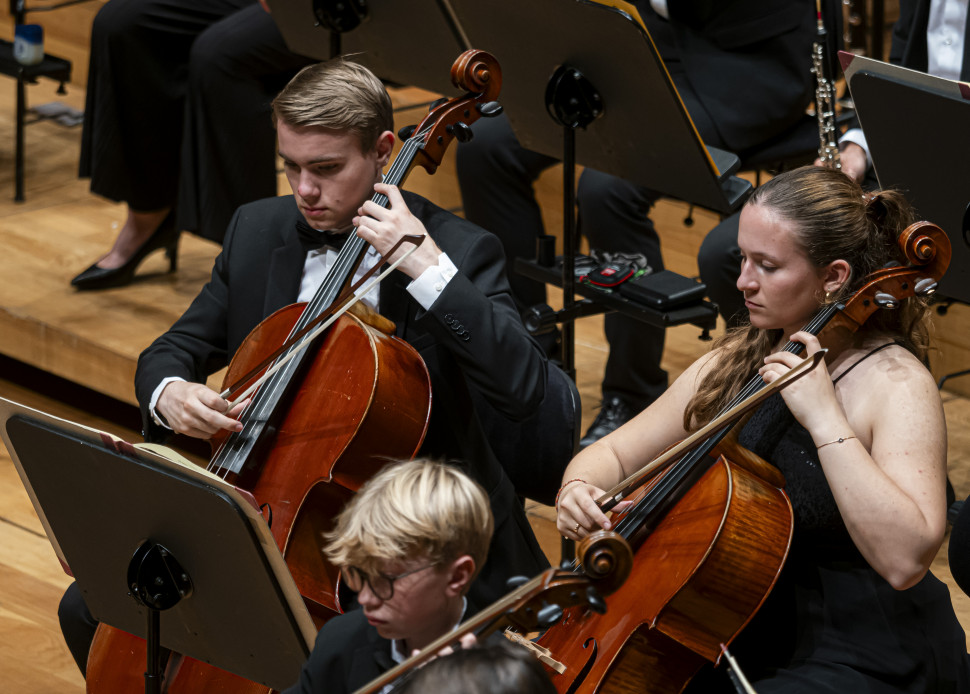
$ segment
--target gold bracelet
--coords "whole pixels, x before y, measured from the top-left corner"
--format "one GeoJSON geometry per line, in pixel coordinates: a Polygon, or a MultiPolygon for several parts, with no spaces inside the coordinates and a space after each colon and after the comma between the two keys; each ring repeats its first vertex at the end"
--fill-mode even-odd
{"type": "Polygon", "coordinates": [[[817,446],[817,451],[824,447],[829,445],[836,444],[840,444],[848,440],[858,438],[855,436],[849,436],[845,437],[841,437],[835,440],[827,442],[817,446]]]}

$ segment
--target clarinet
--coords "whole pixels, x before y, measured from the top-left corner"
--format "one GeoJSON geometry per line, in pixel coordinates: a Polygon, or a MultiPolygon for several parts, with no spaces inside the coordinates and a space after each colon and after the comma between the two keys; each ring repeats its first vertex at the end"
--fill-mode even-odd
{"type": "Polygon", "coordinates": [[[835,118],[835,86],[828,69],[826,58],[826,46],[827,32],[822,21],[821,0],[816,0],[817,14],[817,32],[812,54],[813,65],[812,70],[816,77],[815,107],[819,131],[819,158],[824,166],[838,170],[841,168],[837,138],[838,133],[835,118]]]}

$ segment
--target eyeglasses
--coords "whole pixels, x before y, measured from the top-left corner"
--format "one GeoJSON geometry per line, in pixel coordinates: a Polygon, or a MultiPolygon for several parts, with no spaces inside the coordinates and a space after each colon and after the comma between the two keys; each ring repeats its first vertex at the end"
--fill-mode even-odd
{"type": "Polygon", "coordinates": [[[359,593],[363,588],[364,584],[368,585],[376,597],[383,601],[390,600],[394,594],[394,582],[400,579],[436,566],[438,563],[433,563],[395,575],[391,575],[381,572],[370,575],[363,572],[359,569],[351,566],[343,569],[342,576],[345,584],[353,591],[359,593]]]}

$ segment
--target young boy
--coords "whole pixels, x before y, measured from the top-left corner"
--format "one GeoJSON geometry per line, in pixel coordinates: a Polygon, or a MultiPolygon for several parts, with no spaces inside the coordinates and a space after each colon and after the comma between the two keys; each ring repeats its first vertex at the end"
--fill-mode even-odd
{"type": "Polygon", "coordinates": [[[473,613],[464,596],[485,559],[494,526],[488,500],[482,488],[455,467],[421,460],[390,465],[366,483],[341,513],[324,549],[331,562],[340,569],[345,586],[356,592],[360,607],[328,621],[318,634],[314,649],[300,674],[299,681],[283,694],[297,694],[353,692],[453,628],[473,613]]]}

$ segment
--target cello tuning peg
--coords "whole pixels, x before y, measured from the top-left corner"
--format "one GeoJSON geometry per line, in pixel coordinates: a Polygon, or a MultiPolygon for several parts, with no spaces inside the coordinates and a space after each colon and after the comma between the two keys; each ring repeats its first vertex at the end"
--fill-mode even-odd
{"type": "Polygon", "coordinates": [[[530,579],[524,576],[514,576],[507,579],[506,584],[508,590],[511,591],[516,589],[529,582],[530,579]]]}
{"type": "Polygon", "coordinates": [[[936,291],[938,284],[933,278],[924,278],[917,281],[914,288],[915,293],[920,296],[927,296],[932,294],[936,291]]]}
{"type": "Polygon", "coordinates": [[[896,298],[889,294],[884,292],[877,292],[874,297],[874,301],[880,308],[889,309],[893,309],[898,306],[898,302],[896,298]]]}
{"type": "Polygon", "coordinates": [[[398,132],[398,136],[402,141],[406,141],[410,139],[414,133],[417,127],[416,125],[409,125],[401,128],[398,132]]]}
{"type": "Polygon", "coordinates": [[[469,125],[461,121],[459,121],[451,125],[447,126],[446,131],[453,135],[460,143],[466,143],[472,140],[474,136],[474,134],[469,125]]]}
{"type": "Polygon", "coordinates": [[[545,604],[537,613],[536,618],[537,624],[540,628],[545,629],[550,627],[559,621],[562,617],[564,613],[563,609],[557,604],[545,604]]]}
{"type": "Polygon", "coordinates": [[[448,102],[449,98],[443,97],[432,102],[429,107],[429,112],[433,111],[440,106],[448,102]]]}
{"type": "Polygon", "coordinates": [[[494,117],[500,115],[503,111],[502,105],[496,101],[492,101],[482,104],[478,104],[476,107],[480,114],[484,117],[494,117]]]}
{"type": "Polygon", "coordinates": [[[591,609],[600,614],[605,614],[607,610],[605,601],[596,588],[588,585],[586,593],[587,603],[591,609]]]}

